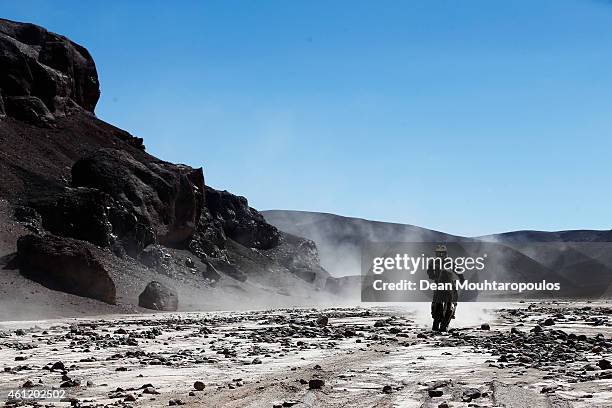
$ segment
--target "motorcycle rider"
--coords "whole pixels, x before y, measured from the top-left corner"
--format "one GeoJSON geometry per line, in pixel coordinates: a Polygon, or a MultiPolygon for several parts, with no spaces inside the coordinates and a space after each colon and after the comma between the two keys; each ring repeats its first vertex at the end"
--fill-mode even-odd
{"type": "Polygon", "coordinates": [[[433,324],[432,331],[447,331],[450,320],[454,318],[457,305],[458,294],[455,284],[457,275],[462,283],[465,280],[463,274],[450,270],[444,268],[444,261],[448,255],[446,245],[438,245],[435,249],[435,253],[436,261],[432,260],[428,261],[427,271],[428,277],[437,284],[452,284],[452,290],[446,289],[436,289],[434,292],[431,307],[431,313],[433,320],[433,324]]]}

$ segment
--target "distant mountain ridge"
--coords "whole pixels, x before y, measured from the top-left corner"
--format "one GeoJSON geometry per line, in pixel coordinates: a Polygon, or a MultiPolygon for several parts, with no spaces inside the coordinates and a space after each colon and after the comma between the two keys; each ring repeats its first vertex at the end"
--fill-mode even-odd
{"type": "Polygon", "coordinates": [[[479,242],[485,244],[498,244],[503,250],[507,265],[510,265],[507,278],[512,279],[520,279],[530,272],[539,276],[553,277],[564,282],[570,293],[576,296],[598,296],[608,288],[612,282],[612,230],[575,230],[551,232],[537,231],[520,231],[476,237],[464,237],[411,225],[398,224],[347,217],[332,214],[297,211],[271,210],[262,212],[266,221],[287,233],[307,238],[315,242],[319,250],[322,265],[334,276],[338,277],[359,275],[361,271],[361,245],[365,242],[452,242],[460,241],[479,242]]]}

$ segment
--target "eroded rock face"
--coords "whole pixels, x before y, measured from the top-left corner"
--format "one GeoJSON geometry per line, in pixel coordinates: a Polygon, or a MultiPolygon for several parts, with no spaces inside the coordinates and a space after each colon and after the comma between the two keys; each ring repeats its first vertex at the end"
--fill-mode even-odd
{"type": "Polygon", "coordinates": [[[205,207],[200,218],[198,225],[189,245],[189,250],[201,259],[211,258],[226,259],[225,244],[227,238],[223,229],[221,222],[213,219],[207,207],[205,207]]]}
{"type": "Polygon", "coordinates": [[[37,97],[33,96],[14,96],[12,97],[7,97],[6,100],[5,109],[8,115],[16,119],[43,126],[50,126],[55,122],[55,118],[44,103],[37,97]]]}
{"type": "Polygon", "coordinates": [[[151,227],[159,243],[168,246],[185,247],[191,239],[199,222],[204,200],[204,179],[202,170],[160,161],[143,163],[137,160],[126,151],[113,149],[103,149],[77,161],[72,168],[72,182],[74,186],[96,188],[106,193],[130,210],[141,224],[151,227]]]}
{"type": "Polygon", "coordinates": [[[63,36],[53,33],[33,24],[23,23],[0,19],[0,72],[0,88],[6,103],[13,97],[30,97],[13,104],[6,113],[19,119],[37,122],[37,118],[30,117],[30,110],[35,106],[37,116],[42,110],[36,99],[42,102],[51,117],[67,115],[76,106],[93,113],[100,95],[97,72],[93,59],[86,49],[63,36]]]}
{"type": "Polygon", "coordinates": [[[272,248],[278,245],[280,237],[279,231],[273,226],[267,223],[261,214],[249,206],[246,198],[241,196],[237,196],[225,191],[220,191],[207,187],[206,190],[206,205],[213,219],[218,221],[222,227],[226,236],[249,248],[266,249],[272,248]]]}
{"type": "Polygon", "coordinates": [[[58,190],[51,189],[39,192],[23,201],[25,207],[34,209],[41,217],[43,229],[57,235],[83,240],[102,247],[110,247],[117,255],[129,254],[134,256],[148,245],[155,242],[155,235],[151,227],[147,224],[140,222],[133,208],[115,200],[109,194],[94,188],[83,187],[69,188],[58,190]]]}
{"type": "Polygon", "coordinates": [[[116,292],[115,285],[104,264],[98,249],[91,244],[73,239],[51,235],[27,235],[20,238],[17,243],[20,271],[23,275],[52,289],[60,290],[77,295],[96,299],[111,304],[116,304],[116,292]]]}
{"type": "Polygon", "coordinates": [[[178,308],[178,294],[173,290],[156,281],[153,281],[148,284],[143,292],[139,296],[139,306],[149,309],[164,311],[176,311],[178,308]]]}
{"type": "Polygon", "coordinates": [[[94,244],[104,247],[110,246],[112,242],[112,226],[108,217],[108,209],[113,205],[111,197],[99,190],[88,188],[67,188],[61,191],[52,191],[45,194],[39,194],[25,202],[26,206],[35,210],[41,217],[43,228],[54,234],[88,241],[94,244]]]}

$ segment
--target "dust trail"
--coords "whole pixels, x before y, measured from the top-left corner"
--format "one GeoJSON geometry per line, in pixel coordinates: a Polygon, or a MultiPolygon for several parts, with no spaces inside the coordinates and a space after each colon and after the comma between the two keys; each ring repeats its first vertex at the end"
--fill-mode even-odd
{"type": "MultiPolygon", "coordinates": [[[[460,302],[457,307],[456,318],[451,321],[450,327],[458,328],[478,326],[483,323],[489,323],[496,318],[493,310],[500,307],[504,303],[492,302],[460,302]]],[[[427,302],[411,302],[402,304],[394,304],[393,309],[400,313],[408,315],[414,322],[420,326],[427,327],[431,326],[432,322],[431,313],[431,303],[427,302]]]]}

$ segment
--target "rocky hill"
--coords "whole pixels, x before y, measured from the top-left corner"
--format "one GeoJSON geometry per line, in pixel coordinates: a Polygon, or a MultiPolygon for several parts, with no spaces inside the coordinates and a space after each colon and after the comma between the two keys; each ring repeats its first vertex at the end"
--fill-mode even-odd
{"type": "Polygon", "coordinates": [[[247,199],[206,186],[203,169],[163,161],[146,153],[143,140],[97,118],[94,112],[101,92],[95,64],[87,49],[62,36],[52,33],[39,26],[0,19],[0,249],[3,267],[0,282],[1,299],[14,310],[20,302],[41,304],[40,309],[59,307],[87,310],[97,308],[104,311],[135,310],[140,306],[162,310],[228,307],[232,301],[245,307],[255,305],[261,300],[273,303],[312,297],[330,276],[319,264],[317,249],[312,241],[282,232],[266,222],[261,214],[249,206],[247,199]]]}

